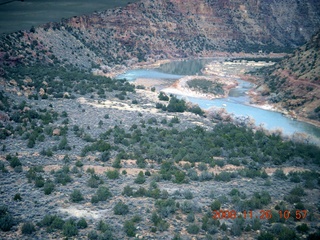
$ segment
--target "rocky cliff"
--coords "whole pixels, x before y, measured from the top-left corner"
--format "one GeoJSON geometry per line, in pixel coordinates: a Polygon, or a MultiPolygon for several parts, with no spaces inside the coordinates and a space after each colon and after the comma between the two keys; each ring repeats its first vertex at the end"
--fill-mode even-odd
{"type": "Polygon", "coordinates": [[[265,88],[263,93],[267,95],[270,102],[275,103],[296,114],[318,121],[320,120],[320,31],[313,36],[309,42],[298,49],[291,55],[290,55],[283,60],[272,67],[262,70],[264,77],[261,83],[267,86],[267,91],[265,88]]]}
{"type": "Polygon", "coordinates": [[[71,64],[80,67],[89,68],[104,65],[107,72],[109,67],[118,64],[130,65],[135,62],[151,59],[174,58],[192,56],[211,56],[215,52],[223,51],[230,52],[257,52],[261,50],[268,52],[273,51],[285,51],[305,43],[316,31],[320,23],[320,2],[316,0],[276,0],[263,1],[259,0],[163,0],[159,1],[151,0],[143,0],[124,7],[100,12],[85,16],[76,16],[69,19],[65,19],[58,23],[49,23],[37,28],[33,28],[28,31],[22,31],[2,36],[0,42],[0,63],[7,65],[12,65],[18,62],[29,64],[34,62],[49,63],[71,64]]]}

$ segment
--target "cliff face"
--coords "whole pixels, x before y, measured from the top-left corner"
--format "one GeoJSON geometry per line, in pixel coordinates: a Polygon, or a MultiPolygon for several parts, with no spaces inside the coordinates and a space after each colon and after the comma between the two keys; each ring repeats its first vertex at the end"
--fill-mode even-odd
{"type": "Polygon", "coordinates": [[[225,51],[232,52],[236,51],[255,52],[260,50],[267,51],[281,51],[301,45],[309,39],[316,31],[320,23],[320,2],[316,0],[276,0],[263,1],[257,0],[166,0],[159,1],[151,0],[142,0],[125,7],[101,12],[86,16],[75,17],[56,23],[50,23],[29,31],[15,33],[2,36],[0,44],[0,63],[11,64],[18,62],[30,63],[35,61],[68,64],[89,68],[98,64],[111,66],[115,64],[130,64],[136,61],[143,61],[149,58],[155,59],[192,56],[212,56],[212,52],[225,51]]]}
{"type": "Polygon", "coordinates": [[[315,120],[320,121],[320,31],[313,36],[309,42],[298,49],[290,56],[289,56],[271,68],[265,70],[263,84],[267,85],[269,89],[269,101],[277,104],[302,116],[315,120]]]}

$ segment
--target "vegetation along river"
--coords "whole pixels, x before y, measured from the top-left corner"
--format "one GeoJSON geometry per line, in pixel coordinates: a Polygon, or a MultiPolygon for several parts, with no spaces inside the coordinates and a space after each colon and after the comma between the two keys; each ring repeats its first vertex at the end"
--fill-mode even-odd
{"type": "MultiPolygon", "coordinates": [[[[284,134],[289,135],[296,133],[305,133],[310,137],[311,141],[320,144],[320,128],[304,122],[294,120],[278,112],[263,109],[250,105],[249,96],[245,93],[254,86],[253,84],[239,79],[236,79],[239,85],[235,88],[230,90],[228,97],[217,99],[208,99],[192,97],[180,96],[178,97],[183,97],[188,101],[198,104],[202,109],[208,109],[213,106],[218,107],[225,108],[228,113],[232,113],[236,116],[247,116],[255,120],[257,126],[262,125],[265,129],[272,130],[281,129],[284,134]]],[[[187,75],[201,75],[201,69],[208,63],[212,61],[212,59],[194,59],[196,60],[176,61],[164,64],[155,69],[140,69],[130,70],[122,74],[117,76],[117,78],[125,78],[129,81],[134,81],[139,78],[152,79],[164,79],[173,81],[187,75]]]]}

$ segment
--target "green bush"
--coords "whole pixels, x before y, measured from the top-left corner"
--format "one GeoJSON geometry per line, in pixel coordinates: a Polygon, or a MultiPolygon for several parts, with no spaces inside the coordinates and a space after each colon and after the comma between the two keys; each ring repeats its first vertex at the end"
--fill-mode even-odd
{"type": "Polygon", "coordinates": [[[187,227],[187,232],[190,234],[198,234],[200,230],[199,226],[195,224],[192,224],[187,227]]]}
{"type": "Polygon", "coordinates": [[[114,209],[114,214],[117,215],[127,215],[125,214],[129,213],[129,209],[127,205],[121,201],[120,201],[114,206],[113,211],[114,209]]]}
{"type": "Polygon", "coordinates": [[[13,169],[14,168],[18,166],[21,166],[22,164],[18,158],[18,157],[15,156],[11,158],[10,161],[10,165],[13,169]]]}
{"type": "Polygon", "coordinates": [[[103,186],[100,186],[97,191],[95,195],[92,196],[91,201],[92,203],[96,203],[100,201],[105,201],[112,196],[112,195],[108,188],[103,186]]]}
{"type": "Polygon", "coordinates": [[[221,202],[218,200],[216,200],[212,202],[210,206],[212,211],[219,210],[220,210],[221,206],[221,202]]]}
{"type": "Polygon", "coordinates": [[[124,225],[123,229],[124,227],[124,232],[126,233],[128,237],[134,237],[136,233],[136,228],[134,224],[134,222],[130,221],[125,221],[124,225]]]}
{"type": "Polygon", "coordinates": [[[78,235],[78,229],[74,221],[72,220],[67,220],[64,224],[62,229],[63,231],[63,235],[67,237],[72,237],[78,235]]]}
{"type": "Polygon", "coordinates": [[[142,184],[146,181],[143,171],[140,171],[137,177],[134,181],[134,182],[138,184],[142,184]]]}
{"type": "Polygon", "coordinates": [[[87,183],[89,187],[94,188],[98,188],[99,185],[103,183],[103,182],[96,174],[92,174],[88,181],[88,183],[87,183]]]}
{"type": "Polygon", "coordinates": [[[69,175],[68,172],[69,174],[69,167],[65,166],[63,168],[58,170],[58,171],[54,172],[56,173],[54,174],[56,183],[61,183],[59,184],[65,185],[70,182],[72,181],[72,179],[69,175]]]}
{"type": "Polygon", "coordinates": [[[282,169],[278,169],[273,173],[275,174],[273,174],[275,178],[282,179],[283,180],[287,179],[287,177],[283,171],[282,169]]]}
{"type": "Polygon", "coordinates": [[[15,201],[21,201],[22,199],[22,198],[20,194],[21,193],[16,193],[13,199],[15,201]]]}
{"type": "Polygon", "coordinates": [[[6,206],[0,206],[0,229],[3,231],[10,231],[10,230],[14,224],[14,220],[10,213],[9,214],[8,210],[6,206]]]}
{"type": "Polygon", "coordinates": [[[78,228],[83,229],[87,228],[88,225],[85,219],[83,218],[82,218],[78,221],[77,226],[78,228]]]}
{"type": "Polygon", "coordinates": [[[109,170],[106,172],[106,176],[110,179],[115,179],[119,178],[120,175],[118,170],[109,170]]]}
{"type": "Polygon", "coordinates": [[[84,199],[81,192],[79,192],[81,191],[76,189],[74,190],[73,191],[70,196],[70,201],[73,202],[79,202],[83,200],[84,199]]]}
{"type": "Polygon", "coordinates": [[[34,224],[30,222],[27,222],[23,224],[21,228],[22,235],[23,234],[31,234],[36,231],[34,224]]]}
{"type": "Polygon", "coordinates": [[[160,92],[158,96],[159,100],[164,101],[169,101],[169,97],[165,94],[166,93],[160,92]]]}

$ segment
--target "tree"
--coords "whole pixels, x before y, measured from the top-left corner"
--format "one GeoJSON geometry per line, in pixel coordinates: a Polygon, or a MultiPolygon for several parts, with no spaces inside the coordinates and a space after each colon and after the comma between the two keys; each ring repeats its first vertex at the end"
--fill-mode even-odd
{"type": "Polygon", "coordinates": [[[212,211],[219,210],[221,207],[221,202],[218,200],[216,200],[212,202],[210,206],[212,211]]]}
{"type": "Polygon", "coordinates": [[[185,111],[187,107],[186,106],[186,102],[183,100],[179,100],[179,99],[175,97],[171,97],[171,98],[167,107],[167,111],[170,112],[183,112],[185,111]]]}
{"type": "Polygon", "coordinates": [[[119,201],[115,206],[113,210],[114,210],[114,214],[117,215],[126,215],[129,211],[129,209],[127,205],[121,201],[119,201]]]}
{"type": "Polygon", "coordinates": [[[100,201],[105,201],[112,196],[112,195],[108,188],[104,186],[100,186],[97,191],[95,195],[93,197],[92,195],[91,201],[92,203],[96,203],[100,201]]]}
{"type": "Polygon", "coordinates": [[[138,184],[142,184],[146,181],[143,171],[140,171],[137,177],[134,181],[134,182],[138,184]]]}
{"type": "Polygon", "coordinates": [[[158,96],[159,100],[165,101],[169,101],[169,97],[165,94],[166,93],[160,92],[158,96]]]}
{"type": "Polygon", "coordinates": [[[75,202],[79,202],[83,200],[84,199],[81,192],[79,192],[81,191],[76,189],[74,190],[73,191],[70,196],[70,201],[75,202]]]}
{"type": "Polygon", "coordinates": [[[125,221],[124,226],[124,230],[128,237],[134,237],[136,233],[136,229],[134,223],[135,222],[129,221],[125,221]]]}
{"type": "Polygon", "coordinates": [[[63,226],[63,235],[65,235],[67,237],[72,237],[77,235],[78,234],[78,230],[76,225],[73,220],[69,220],[65,222],[63,226]]]}
{"type": "Polygon", "coordinates": [[[82,218],[78,221],[77,226],[78,228],[83,229],[87,228],[88,225],[85,219],[83,218],[82,218]]]}
{"type": "Polygon", "coordinates": [[[107,177],[110,179],[115,179],[119,178],[119,174],[120,175],[118,170],[108,170],[106,173],[107,177]]]}

